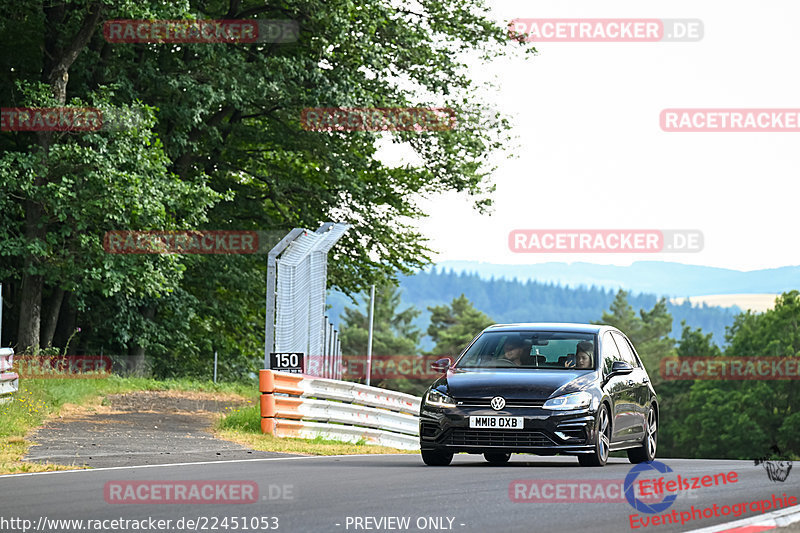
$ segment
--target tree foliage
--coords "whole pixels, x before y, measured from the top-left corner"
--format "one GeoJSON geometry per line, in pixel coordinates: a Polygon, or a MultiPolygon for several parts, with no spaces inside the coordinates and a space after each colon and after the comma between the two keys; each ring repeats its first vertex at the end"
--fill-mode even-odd
{"type": "Polygon", "coordinates": [[[654,384],[659,382],[657,371],[662,358],[674,354],[674,341],[668,336],[672,329],[672,318],[667,309],[665,298],[660,299],[650,311],[640,309],[638,317],[628,302],[628,293],[620,289],[610,307],[610,312],[604,312],[598,324],[607,324],[616,327],[626,334],[633,343],[646,368],[654,374],[653,378],[654,384]]]}
{"type": "MultiPolygon", "coordinates": [[[[668,452],[673,456],[696,458],[706,457],[740,459],[752,459],[768,455],[776,448],[796,459],[800,456],[800,388],[795,380],[752,381],[696,381],[682,384],[682,390],[664,388],[665,394],[672,394],[672,409],[676,423],[664,428],[670,436],[671,447],[668,452]]],[[[728,333],[729,344],[721,357],[800,357],[798,335],[800,320],[800,293],[791,290],[777,298],[775,308],[760,314],[748,312],[739,315],[728,333]]],[[[682,342],[678,352],[682,355],[719,355],[719,349],[709,343],[707,337],[698,332],[685,332],[686,343],[682,342]]]]}
{"type": "Polygon", "coordinates": [[[431,313],[431,322],[427,332],[436,344],[431,354],[448,355],[454,358],[462,352],[473,338],[485,328],[494,323],[485,313],[474,308],[473,304],[463,295],[453,299],[450,305],[433,306],[428,308],[431,313]]]}
{"type": "Polygon", "coordinates": [[[458,117],[490,113],[464,63],[468,53],[490,59],[517,48],[533,48],[509,40],[504,26],[490,19],[480,0],[423,0],[413,9],[399,9],[392,1],[302,0],[290,4],[249,0],[168,2],[117,0],[18,1],[0,7],[0,99],[4,107],[84,105],[141,111],[144,119],[124,130],[87,133],[0,132],[0,274],[6,295],[4,339],[22,350],[48,344],[59,346],[80,326],[73,350],[154,357],[154,367],[160,374],[205,373],[217,347],[235,375],[255,367],[263,330],[264,257],[109,256],[101,248],[102,235],[109,230],[235,229],[244,230],[311,228],[327,220],[349,222],[353,227],[330,254],[329,283],[351,293],[427,264],[431,250],[413,222],[423,216],[418,200],[446,191],[463,192],[479,211],[491,206],[490,155],[508,145],[508,124],[501,119],[439,132],[320,132],[304,130],[299,118],[306,107],[451,107],[458,117]],[[102,24],[109,19],[188,19],[294,19],[301,29],[296,42],[233,44],[108,43],[102,36],[102,24]],[[383,163],[378,148],[379,139],[403,144],[418,160],[397,168],[383,163]]]}
{"type": "MultiPolygon", "coordinates": [[[[396,285],[385,284],[376,288],[373,321],[373,355],[400,355],[409,356],[419,354],[418,344],[422,332],[412,323],[421,312],[411,305],[402,311],[398,309],[401,304],[400,292],[396,285]]],[[[343,355],[367,355],[368,333],[368,319],[369,293],[361,296],[359,305],[355,308],[346,307],[340,333],[343,355]]]]}

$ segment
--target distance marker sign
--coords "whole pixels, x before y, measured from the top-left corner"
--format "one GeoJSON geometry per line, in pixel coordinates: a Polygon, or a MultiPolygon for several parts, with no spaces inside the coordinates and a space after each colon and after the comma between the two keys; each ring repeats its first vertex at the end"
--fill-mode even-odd
{"type": "Polygon", "coordinates": [[[304,371],[304,355],[302,352],[284,353],[271,352],[270,355],[270,369],[277,371],[302,374],[304,371]]]}

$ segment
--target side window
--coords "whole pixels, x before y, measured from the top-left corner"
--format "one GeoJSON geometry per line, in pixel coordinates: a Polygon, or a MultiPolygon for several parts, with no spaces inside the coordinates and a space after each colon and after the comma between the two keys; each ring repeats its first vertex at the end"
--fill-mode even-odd
{"type": "Polygon", "coordinates": [[[609,332],[606,332],[603,337],[602,342],[602,352],[604,373],[610,373],[613,362],[616,361],[623,360],[616,345],[609,332]]]}
{"type": "Polygon", "coordinates": [[[638,362],[632,350],[629,345],[627,340],[621,335],[616,333],[611,333],[617,345],[623,361],[627,362],[634,368],[639,366],[638,362]]]}

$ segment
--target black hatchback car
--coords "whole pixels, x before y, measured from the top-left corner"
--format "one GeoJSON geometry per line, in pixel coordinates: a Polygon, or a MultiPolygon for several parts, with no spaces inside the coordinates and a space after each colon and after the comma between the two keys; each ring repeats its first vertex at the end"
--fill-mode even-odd
{"type": "Polygon", "coordinates": [[[432,363],[433,369],[447,373],[434,382],[423,397],[420,413],[420,444],[423,461],[428,465],[444,466],[450,464],[454,453],[482,454],[490,463],[506,463],[512,453],[576,455],[582,466],[604,466],[611,451],[626,450],[632,464],[655,459],[659,416],[658,400],[647,373],[633,345],[622,332],[612,326],[573,324],[538,323],[489,326],[474,339],[454,364],[448,357],[432,363]]]}

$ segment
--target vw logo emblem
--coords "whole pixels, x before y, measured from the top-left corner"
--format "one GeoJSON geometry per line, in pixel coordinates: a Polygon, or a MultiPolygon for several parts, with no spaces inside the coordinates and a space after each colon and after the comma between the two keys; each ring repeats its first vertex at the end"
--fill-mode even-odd
{"type": "Polygon", "coordinates": [[[506,402],[504,398],[500,396],[495,396],[497,397],[492,398],[490,404],[493,409],[497,411],[502,410],[505,406],[506,402]]]}

